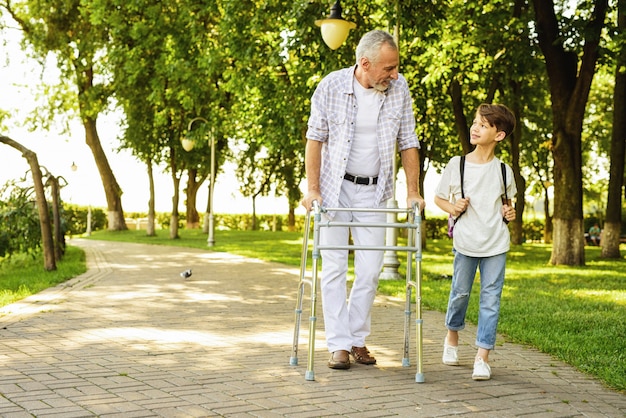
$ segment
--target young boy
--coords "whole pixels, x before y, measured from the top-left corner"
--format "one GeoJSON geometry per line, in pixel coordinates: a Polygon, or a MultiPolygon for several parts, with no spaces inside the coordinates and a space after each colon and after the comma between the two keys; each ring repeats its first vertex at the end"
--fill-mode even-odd
{"type": "Polygon", "coordinates": [[[472,378],[476,380],[490,380],[491,369],[488,363],[488,355],[495,345],[501,295],[504,281],[506,254],[510,246],[510,238],[507,223],[516,218],[516,212],[510,201],[516,192],[512,169],[506,164],[506,186],[503,182],[501,163],[495,156],[495,149],[498,143],[511,134],[516,123],[514,114],[504,105],[492,104],[481,104],[478,108],[470,130],[470,143],[476,147],[465,158],[462,184],[460,170],[461,157],[453,157],[445,168],[436,191],[435,204],[456,218],[453,234],[453,275],[446,317],[447,336],[444,341],[443,364],[458,365],[458,331],[463,329],[470,295],[477,268],[480,268],[480,300],[476,343],[478,350],[475,360],[472,378]]]}

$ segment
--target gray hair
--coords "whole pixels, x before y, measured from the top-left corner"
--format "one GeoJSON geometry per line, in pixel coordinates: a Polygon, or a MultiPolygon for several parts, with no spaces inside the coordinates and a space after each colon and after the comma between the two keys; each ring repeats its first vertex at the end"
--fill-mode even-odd
{"type": "Polygon", "coordinates": [[[388,32],[380,30],[373,30],[364,35],[359,42],[356,49],[356,62],[359,63],[360,59],[364,57],[369,59],[371,62],[375,63],[378,59],[381,47],[385,44],[387,44],[391,47],[396,50],[398,49],[394,39],[388,32]]]}

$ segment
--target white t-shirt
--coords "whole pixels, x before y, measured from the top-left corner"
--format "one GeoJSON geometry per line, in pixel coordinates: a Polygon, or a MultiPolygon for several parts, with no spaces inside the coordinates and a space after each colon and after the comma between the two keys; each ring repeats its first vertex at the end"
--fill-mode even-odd
{"type": "Polygon", "coordinates": [[[355,95],[357,103],[357,111],[355,127],[355,133],[346,167],[346,172],[358,176],[374,177],[379,175],[380,163],[380,153],[378,148],[377,133],[378,117],[380,108],[384,99],[383,94],[372,88],[366,90],[354,77],[353,82],[355,95]]]}
{"type": "MultiPolygon", "coordinates": [[[[453,245],[457,251],[467,256],[478,257],[489,257],[507,252],[510,247],[510,236],[507,224],[503,221],[502,212],[502,200],[505,195],[500,160],[495,158],[489,162],[482,165],[465,161],[463,188],[465,197],[470,199],[470,203],[466,211],[458,220],[454,228],[453,245]]],[[[450,160],[443,173],[436,190],[436,196],[454,202],[461,197],[460,156],[455,156],[450,160]]],[[[506,164],[507,197],[512,200],[516,192],[512,169],[506,164]]]]}

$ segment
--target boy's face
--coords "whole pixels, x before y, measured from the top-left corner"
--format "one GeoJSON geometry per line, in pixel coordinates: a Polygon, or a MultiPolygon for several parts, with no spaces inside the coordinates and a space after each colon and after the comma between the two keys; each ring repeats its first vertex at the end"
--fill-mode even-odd
{"type": "Polygon", "coordinates": [[[500,141],[506,137],[504,131],[498,131],[497,126],[492,125],[482,116],[477,112],[470,128],[470,143],[474,145],[486,145],[500,141]]]}

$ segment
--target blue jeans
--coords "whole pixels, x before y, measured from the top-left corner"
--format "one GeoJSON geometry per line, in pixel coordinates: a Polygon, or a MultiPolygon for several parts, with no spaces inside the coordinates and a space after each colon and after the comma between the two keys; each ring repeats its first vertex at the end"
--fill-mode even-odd
{"type": "Polygon", "coordinates": [[[475,343],[478,347],[490,350],[494,348],[500,309],[500,303],[504,280],[506,257],[506,253],[488,257],[470,257],[453,250],[454,254],[453,275],[451,288],[446,316],[446,326],[449,330],[456,331],[464,329],[465,325],[465,318],[471,292],[477,269],[480,268],[480,296],[477,334],[475,343]]]}

